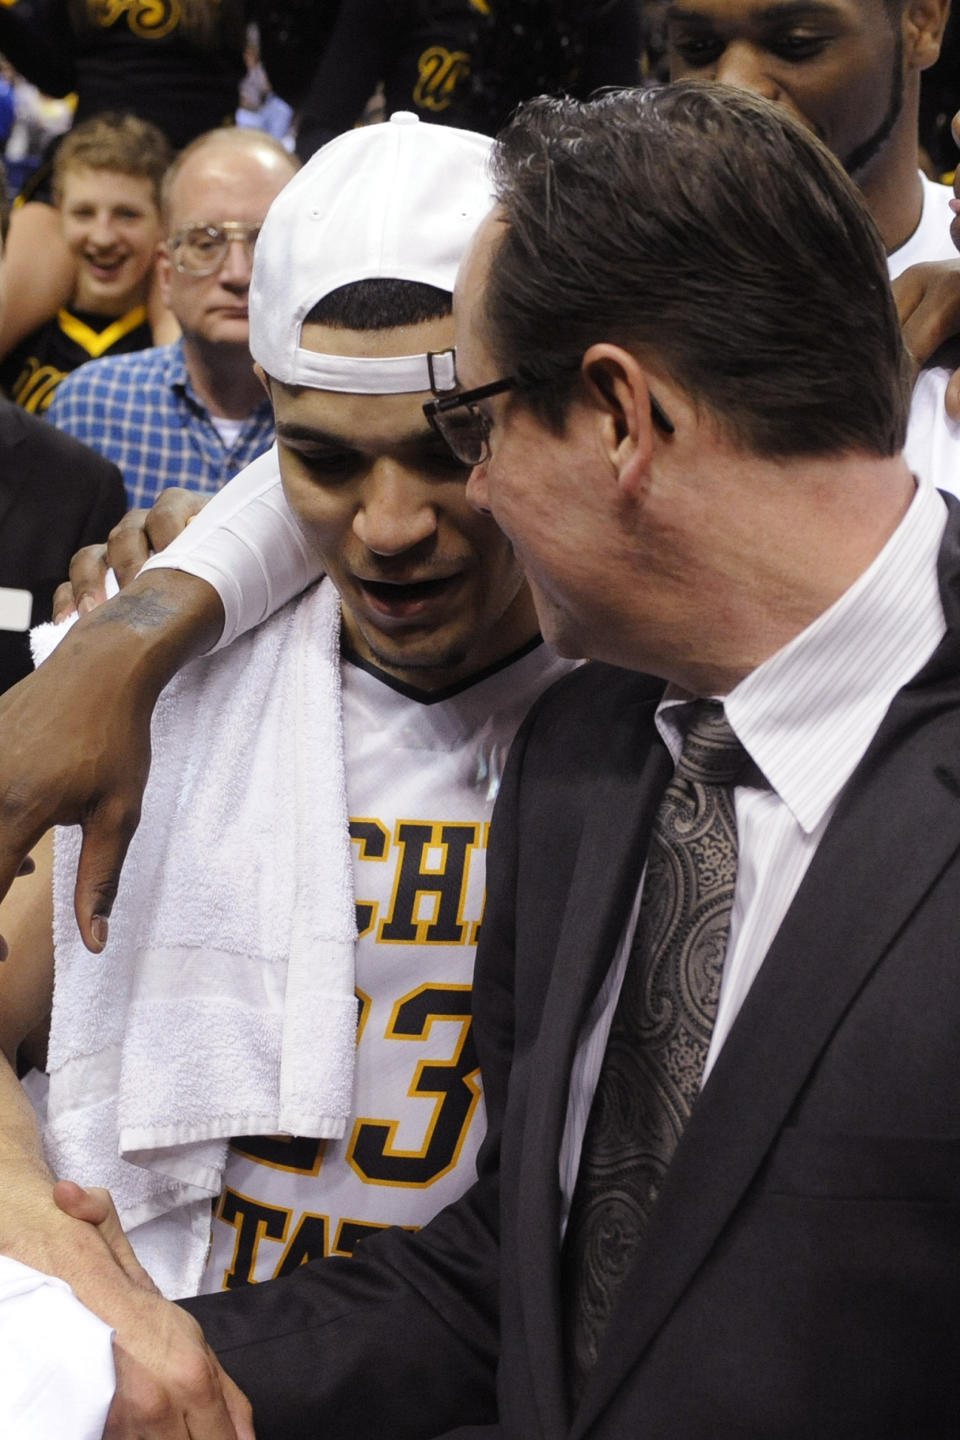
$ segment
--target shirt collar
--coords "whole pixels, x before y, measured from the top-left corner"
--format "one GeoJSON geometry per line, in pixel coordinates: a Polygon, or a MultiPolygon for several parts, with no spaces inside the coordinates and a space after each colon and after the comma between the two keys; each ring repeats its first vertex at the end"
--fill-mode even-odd
{"type": "MultiPolygon", "coordinates": [[[[727,718],[738,738],[803,830],[809,833],[819,824],[859,762],[896,693],[928,660],[947,630],[937,576],[937,559],[948,512],[941,496],[931,486],[920,486],[899,526],[879,554],[852,586],[808,627],[742,680],[724,699],[727,718]]],[[[668,710],[689,697],[669,686],[657,714],[658,726],[673,755],[680,751],[679,727],[668,710]]]]}
{"type": "MultiPolygon", "coordinates": [[[[164,358],[164,374],[167,385],[173,390],[186,397],[196,410],[209,418],[209,410],[196,393],[189,376],[182,336],[177,341],[165,348],[167,352],[164,358]]],[[[260,423],[267,417],[272,425],[272,407],[269,397],[265,394],[250,415],[244,418],[244,426],[254,421],[260,423]]]]}
{"type": "Polygon", "coordinates": [[[185,391],[188,387],[188,378],[182,337],[175,342],[165,347],[165,353],[163,362],[165,382],[171,389],[185,391]]]}

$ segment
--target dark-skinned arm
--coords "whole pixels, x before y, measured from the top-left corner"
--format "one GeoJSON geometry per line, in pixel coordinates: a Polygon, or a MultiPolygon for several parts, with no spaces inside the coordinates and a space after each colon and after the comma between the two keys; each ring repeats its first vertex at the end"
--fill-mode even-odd
{"type": "MultiPolygon", "coordinates": [[[[905,342],[918,367],[923,367],[945,343],[960,334],[960,257],[956,260],[929,262],[909,267],[892,284],[905,342]]],[[[952,374],[943,401],[947,412],[953,419],[960,419],[960,369],[952,374]]]]}
{"type": "Polygon", "coordinates": [[[84,834],[75,895],[76,915],[85,945],[94,952],[101,951],[125,853],[137,825],[150,762],[150,719],[160,691],[181,666],[217,643],[225,616],[219,596],[207,582],[177,570],[154,570],[134,581],[123,593],[79,620],[43,666],[0,697],[0,897],[8,891],[22,861],[52,824],[81,824],[84,834]]]}

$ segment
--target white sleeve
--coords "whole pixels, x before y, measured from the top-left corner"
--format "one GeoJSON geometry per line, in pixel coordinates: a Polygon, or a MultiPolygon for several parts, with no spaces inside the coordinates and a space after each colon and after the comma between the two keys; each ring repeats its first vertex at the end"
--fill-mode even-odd
{"type": "Polygon", "coordinates": [[[55,1435],[65,1440],[100,1440],[114,1392],[115,1378],[111,1328],[79,1303],[66,1283],[4,1256],[0,1258],[0,1434],[23,1440],[46,1440],[55,1435]]]}
{"type": "Polygon", "coordinates": [[[225,624],[215,649],[220,649],[273,613],[323,574],[322,565],[310,538],[287,503],[282,489],[276,445],[235,476],[204,508],[167,549],[151,557],[142,570],[177,568],[207,581],[218,591],[224,606],[225,624]]]}

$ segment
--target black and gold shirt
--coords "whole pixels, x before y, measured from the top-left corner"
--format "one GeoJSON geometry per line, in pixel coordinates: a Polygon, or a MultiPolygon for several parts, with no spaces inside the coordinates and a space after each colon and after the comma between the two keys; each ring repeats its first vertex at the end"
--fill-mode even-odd
{"type": "Polygon", "coordinates": [[[0,50],[19,71],[48,95],[77,94],[76,122],[105,111],[131,112],[160,126],[176,149],[203,132],[231,120],[236,110],[238,83],[244,71],[243,55],[245,6],[242,0],[211,0],[212,22],[201,35],[186,20],[180,0],[84,0],[84,4],[55,0],[0,0],[0,50]]]}
{"type": "Polygon", "coordinates": [[[121,354],[148,348],[153,343],[145,306],[138,306],[118,318],[64,308],[15,348],[0,365],[0,386],[11,399],[28,411],[41,414],[47,409],[61,380],[85,362],[110,354],[121,354]]]}

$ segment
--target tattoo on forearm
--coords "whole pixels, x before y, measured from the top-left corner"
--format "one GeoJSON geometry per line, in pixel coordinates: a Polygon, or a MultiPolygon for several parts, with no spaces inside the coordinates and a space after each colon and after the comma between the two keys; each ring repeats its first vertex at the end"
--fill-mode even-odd
{"type": "Polygon", "coordinates": [[[89,617],[87,628],[115,623],[123,624],[135,630],[144,632],[156,629],[178,614],[178,607],[170,603],[159,590],[152,590],[134,595],[118,594],[108,604],[93,611],[89,617]]]}

